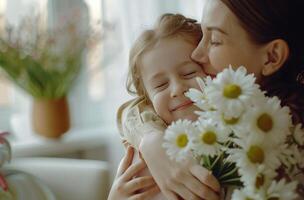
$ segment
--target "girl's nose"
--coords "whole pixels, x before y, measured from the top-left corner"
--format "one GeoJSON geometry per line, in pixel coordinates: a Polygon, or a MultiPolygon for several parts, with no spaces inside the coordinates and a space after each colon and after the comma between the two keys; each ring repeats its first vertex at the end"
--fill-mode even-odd
{"type": "Polygon", "coordinates": [[[184,93],[188,90],[188,86],[185,84],[184,84],[182,80],[178,80],[173,84],[172,85],[171,94],[171,98],[172,98],[184,95],[184,93]]]}

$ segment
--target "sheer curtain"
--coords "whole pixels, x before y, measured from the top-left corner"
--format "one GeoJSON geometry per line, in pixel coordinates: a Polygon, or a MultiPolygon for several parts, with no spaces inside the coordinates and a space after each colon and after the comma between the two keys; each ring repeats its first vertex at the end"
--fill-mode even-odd
{"type": "Polygon", "coordinates": [[[189,1],[181,0],[143,0],[145,1],[137,0],[129,0],[127,1],[121,1],[120,11],[120,15],[123,28],[124,32],[123,34],[124,40],[124,44],[128,50],[131,44],[137,36],[143,29],[151,27],[155,23],[157,19],[161,14],[169,12],[174,13],[180,13],[184,15],[198,20],[199,21],[201,16],[202,10],[203,0],[193,0],[189,1]]]}

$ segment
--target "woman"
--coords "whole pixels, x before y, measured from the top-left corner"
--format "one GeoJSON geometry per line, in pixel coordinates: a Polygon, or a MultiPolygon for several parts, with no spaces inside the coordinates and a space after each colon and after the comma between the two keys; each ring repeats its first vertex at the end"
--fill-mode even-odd
{"type": "MultiPolygon", "coordinates": [[[[281,100],[283,105],[287,105],[291,109],[294,123],[304,123],[304,88],[303,84],[304,64],[304,33],[301,26],[300,20],[304,18],[304,2],[300,0],[207,0],[203,11],[203,15],[201,25],[203,32],[203,37],[200,43],[193,53],[192,58],[203,66],[206,73],[212,76],[221,71],[230,64],[234,66],[244,65],[249,72],[255,73],[257,79],[263,90],[265,90],[269,96],[278,96],[281,100]]],[[[164,195],[169,199],[179,199],[180,197],[184,199],[205,199],[213,191],[209,188],[202,190],[207,185],[208,180],[211,176],[206,175],[206,170],[202,167],[190,161],[186,163],[179,164],[169,160],[161,146],[163,139],[162,131],[157,129],[152,133],[143,133],[140,150],[153,177],[164,195]],[[205,174],[206,179],[200,182],[201,186],[193,185],[201,174],[205,174]],[[157,159],[162,162],[152,162],[157,159]]]]}

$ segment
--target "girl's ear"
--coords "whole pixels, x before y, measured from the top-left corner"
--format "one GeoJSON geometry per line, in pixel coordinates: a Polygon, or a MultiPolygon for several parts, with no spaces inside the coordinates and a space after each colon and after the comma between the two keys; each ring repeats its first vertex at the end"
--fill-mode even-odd
{"type": "Polygon", "coordinates": [[[281,39],[277,39],[268,43],[265,48],[265,59],[262,70],[262,74],[265,76],[268,76],[279,70],[281,68],[288,58],[289,54],[289,48],[287,42],[281,39]]]}

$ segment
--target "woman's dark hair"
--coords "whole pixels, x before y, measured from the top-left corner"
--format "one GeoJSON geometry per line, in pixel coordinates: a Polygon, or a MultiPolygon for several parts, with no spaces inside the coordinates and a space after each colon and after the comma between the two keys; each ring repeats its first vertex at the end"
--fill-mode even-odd
{"type": "Polygon", "coordinates": [[[237,17],[241,25],[249,34],[253,41],[259,44],[264,44],[276,39],[282,39],[287,42],[290,52],[289,57],[282,67],[272,75],[263,77],[261,84],[262,89],[266,91],[268,96],[278,96],[281,100],[283,105],[289,106],[292,112],[294,123],[300,123],[304,124],[304,70],[304,30],[303,26],[304,14],[304,0],[221,0],[237,17]]]}

